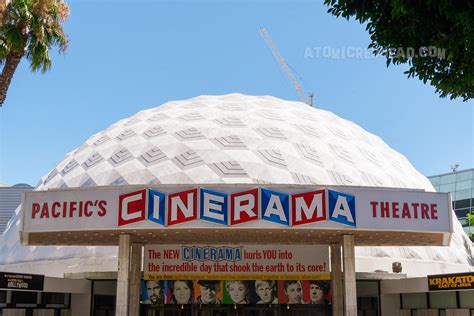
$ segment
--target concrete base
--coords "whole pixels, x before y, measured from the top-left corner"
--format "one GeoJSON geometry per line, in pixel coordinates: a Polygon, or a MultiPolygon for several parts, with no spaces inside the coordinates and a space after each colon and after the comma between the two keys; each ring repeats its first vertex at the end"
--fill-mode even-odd
{"type": "Polygon", "coordinates": [[[470,316],[470,310],[468,309],[447,309],[446,312],[446,316],[470,316]]]}

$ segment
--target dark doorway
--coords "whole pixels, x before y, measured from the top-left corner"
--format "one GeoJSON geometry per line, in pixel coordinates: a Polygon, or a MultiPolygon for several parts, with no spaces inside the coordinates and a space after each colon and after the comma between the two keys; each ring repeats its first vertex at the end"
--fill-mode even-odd
{"type": "Polygon", "coordinates": [[[159,306],[143,305],[141,307],[141,315],[144,316],[301,316],[326,316],[331,315],[331,306],[303,305],[199,305],[163,305],[159,306]]]}

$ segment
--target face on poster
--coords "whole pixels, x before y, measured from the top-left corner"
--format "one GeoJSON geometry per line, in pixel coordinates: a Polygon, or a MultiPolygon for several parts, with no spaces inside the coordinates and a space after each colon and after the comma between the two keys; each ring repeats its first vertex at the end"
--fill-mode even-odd
{"type": "Polygon", "coordinates": [[[195,285],[192,280],[170,280],[166,281],[168,285],[166,295],[166,304],[192,304],[194,300],[194,289],[195,285]]]}
{"type": "Polygon", "coordinates": [[[143,304],[147,304],[156,305],[164,304],[164,294],[166,290],[165,286],[166,282],[162,280],[147,280],[149,281],[142,280],[141,285],[141,300],[143,304]]]}
{"type": "Polygon", "coordinates": [[[277,294],[278,294],[277,287],[277,282],[273,280],[256,280],[254,286],[255,284],[255,293],[258,299],[255,304],[276,304],[278,303],[278,299],[277,294]]]}
{"type": "Polygon", "coordinates": [[[330,285],[330,281],[316,280],[305,281],[297,280],[286,280],[284,281],[279,281],[278,299],[281,304],[309,304],[324,305],[329,304],[331,300],[330,285]]]}
{"type": "Polygon", "coordinates": [[[225,280],[222,304],[278,304],[278,299],[277,282],[273,280],[225,280]]]}
{"type": "Polygon", "coordinates": [[[164,303],[173,305],[196,304],[208,304],[212,305],[219,304],[264,304],[268,305],[275,304],[304,304],[327,305],[331,303],[332,296],[330,288],[330,281],[320,280],[282,280],[278,281],[274,280],[227,280],[223,281],[215,280],[200,280],[196,281],[188,280],[160,280],[146,281],[142,280],[142,289],[141,296],[142,304],[160,305],[164,303]]]}
{"type": "Polygon", "coordinates": [[[218,304],[222,304],[223,292],[223,281],[217,280],[198,280],[195,284],[195,304],[208,304],[213,305],[218,304]]]}
{"type": "Polygon", "coordinates": [[[250,292],[249,281],[241,280],[227,280],[223,282],[225,285],[223,299],[223,304],[250,304],[250,292]]]}

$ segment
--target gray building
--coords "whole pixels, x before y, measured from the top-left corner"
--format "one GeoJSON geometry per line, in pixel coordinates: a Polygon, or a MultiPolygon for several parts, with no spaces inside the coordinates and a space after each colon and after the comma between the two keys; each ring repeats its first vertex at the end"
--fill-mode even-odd
{"type": "Polygon", "coordinates": [[[34,188],[27,184],[22,183],[11,186],[2,183],[0,186],[0,233],[3,233],[16,208],[20,205],[22,197],[22,193],[26,191],[30,191],[34,188]]]}
{"type": "Polygon", "coordinates": [[[466,215],[470,213],[474,215],[474,168],[437,175],[429,176],[428,178],[438,192],[450,192],[453,203],[453,208],[463,227],[466,233],[470,236],[471,240],[474,240],[474,226],[470,226],[466,215]]]}

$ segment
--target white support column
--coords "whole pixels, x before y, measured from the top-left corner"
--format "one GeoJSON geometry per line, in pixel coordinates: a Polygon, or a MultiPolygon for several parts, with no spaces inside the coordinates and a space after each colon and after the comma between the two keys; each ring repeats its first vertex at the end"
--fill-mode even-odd
{"type": "Polygon", "coordinates": [[[357,316],[357,301],[356,284],[355,261],[355,244],[353,235],[343,235],[343,256],[344,278],[344,316],[357,316]]]}
{"type": "Polygon", "coordinates": [[[130,235],[122,234],[119,237],[118,262],[117,292],[116,299],[116,307],[115,316],[128,316],[129,310],[129,299],[130,277],[130,235]]]}
{"type": "Polygon", "coordinates": [[[332,301],[332,316],[343,316],[344,305],[343,296],[342,266],[341,261],[341,244],[330,244],[331,262],[331,279],[332,301]]]}
{"type": "Polygon", "coordinates": [[[132,243],[131,250],[131,272],[130,277],[129,300],[129,315],[139,315],[140,311],[140,307],[139,303],[140,297],[139,298],[140,292],[141,271],[142,265],[142,245],[137,243],[132,243]]]}

